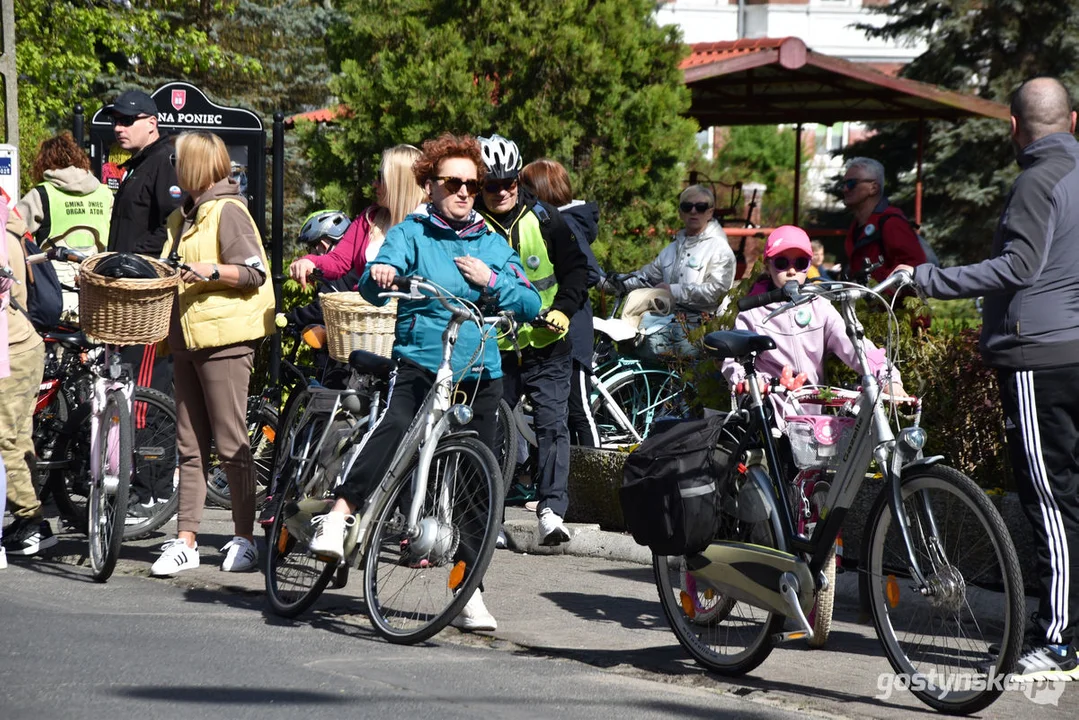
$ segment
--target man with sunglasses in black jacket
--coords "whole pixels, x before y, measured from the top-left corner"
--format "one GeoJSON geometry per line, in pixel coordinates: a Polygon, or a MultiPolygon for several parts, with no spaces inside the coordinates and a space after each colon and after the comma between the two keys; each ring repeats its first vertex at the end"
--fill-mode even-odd
{"type": "MultiPolygon", "coordinates": [[[[104,111],[112,121],[117,144],[133,154],[121,167],[124,173],[114,199],[107,250],[134,253],[160,258],[169,251],[165,247],[167,218],[180,204],[182,195],[173,162],[174,148],[170,138],[160,135],[156,103],[147,93],[137,90],[122,92],[104,111]]],[[[172,372],[171,357],[157,357],[154,345],[124,347],[122,351],[123,362],[130,364],[137,385],[155,388],[172,397],[172,372]]],[[[166,501],[172,492],[171,473],[161,472],[162,477],[144,477],[142,473],[136,473],[132,483],[133,501],[128,520],[135,525],[152,515],[153,503],[166,501]]]]}

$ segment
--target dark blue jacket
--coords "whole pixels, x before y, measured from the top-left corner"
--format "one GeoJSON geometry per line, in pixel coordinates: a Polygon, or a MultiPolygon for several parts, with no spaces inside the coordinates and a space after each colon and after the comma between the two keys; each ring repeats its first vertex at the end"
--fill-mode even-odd
{"type": "MultiPolygon", "coordinates": [[[[587,287],[593,287],[604,275],[590,247],[598,235],[599,208],[595,203],[576,200],[558,209],[577,242],[588,263],[587,287]]],[[[593,323],[593,313],[589,298],[586,296],[583,305],[570,319],[570,328],[568,334],[573,358],[586,367],[591,367],[592,362],[594,338],[593,323]]]]}
{"type": "Polygon", "coordinates": [[[1013,184],[995,233],[990,258],[974,265],[940,269],[926,263],[915,269],[915,280],[930,296],[947,299],[985,296],[981,342],[982,354],[987,365],[1008,369],[1034,369],[1079,364],[1079,142],[1069,133],[1055,133],[1029,144],[1017,157],[1023,171],[1013,184]]]}

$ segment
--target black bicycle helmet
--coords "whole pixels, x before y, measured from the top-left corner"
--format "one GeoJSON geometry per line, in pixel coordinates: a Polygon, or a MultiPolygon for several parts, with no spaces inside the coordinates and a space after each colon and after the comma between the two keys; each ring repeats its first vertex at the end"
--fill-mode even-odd
{"type": "Polygon", "coordinates": [[[320,210],[308,216],[298,236],[299,242],[309,247],[315,245],[324,239],[332,246],[341,240],[351,223],[350,219],[343,212],[331,210],[320,210]]]}
{"type": "Polygon", "coordinates": [[[146,259],[136,254],[123,252],[119,252],[108,256],[95,265],[93,272],[106,277],[130,279],[155,279],[159,277],[152,264],[146,259]]]}
{"type": "Polygon", "coordinates": [[[517,146],[514,142],[494,133],[490,138],[478,137],[482,154],[488,173],[488,177],[494,179],[508,179],[517,177],[522,167],[522,160],[517,146]]]}

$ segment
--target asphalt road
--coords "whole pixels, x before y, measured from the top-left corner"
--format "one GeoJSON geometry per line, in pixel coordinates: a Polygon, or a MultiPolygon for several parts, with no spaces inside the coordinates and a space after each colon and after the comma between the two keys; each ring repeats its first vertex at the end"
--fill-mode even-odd
{"type": "MultiPolygon", "coordinates": [[[[200,540],[203,567],[172,579],[149,579],[148,569],[165,535],[125,545],[116,575],[105,586],[89,582],[82,537],[70,533],[44,558],[11,558],[0,579],[0,719],[141,718],[290,718],[418,716],[528,718],[778,718],[789,717],[898,718],[935,715],[906,691],[879,698],[878,677],[890,671],[870,626],[858,624],[850,576],[840,576],[836,627],[825,651],[811,651],[796,641],[781,647],[752,675],[734,680],[713,676],[690,662],[666,626],[648,566],[620,560],[498,552],[485,582],[487,603],[501,625],[496,633],[471,635],[449,628],[421,646],[403,647],[385,644],[368,628],[355,578],[345,589],[327,592],[314,607],[295,621],[279,619],[266,610],[260,573],[226,574],[217,569],[230,524],[226,511],[208,510],[200,540]]],[[[1069,686],[1056,705],[1035,705],[1020,693],[1007,693],[980,716],[990,718],[1079,718],[1079,690],[1069,686]]],[[[508,518],[526,524],[530,518],[512,509],[508,518]]]]}

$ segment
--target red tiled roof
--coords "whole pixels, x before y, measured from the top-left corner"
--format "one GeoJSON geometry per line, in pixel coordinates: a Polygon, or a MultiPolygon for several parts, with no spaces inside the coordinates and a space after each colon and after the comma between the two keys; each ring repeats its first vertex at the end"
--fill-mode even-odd
{"type": "Polygon", "coordinates": [[[334,122],[339,118],[347,115],[348,109],[344,104],[340,104],[334,107],[320,109],[291,116],[285,119],[285,123],[286,127],[292,127],[299,120],[305,120],[319,123],[334,122]]]}
{"type": "Polygon", "coordinates": [[[1007,120],[1010,111],[1006,105],[880,72],[872,66],[814,52],[799,37],[749,39],[727,42],[699,43],[691,46],[691,54],[680,63],[685,82],[692,92],[691,115],[703,126],[758,124],[815,123],[830,124],[841,121],[907,120],[922,118],[958,119],[975,115],[1007,120]]]}

